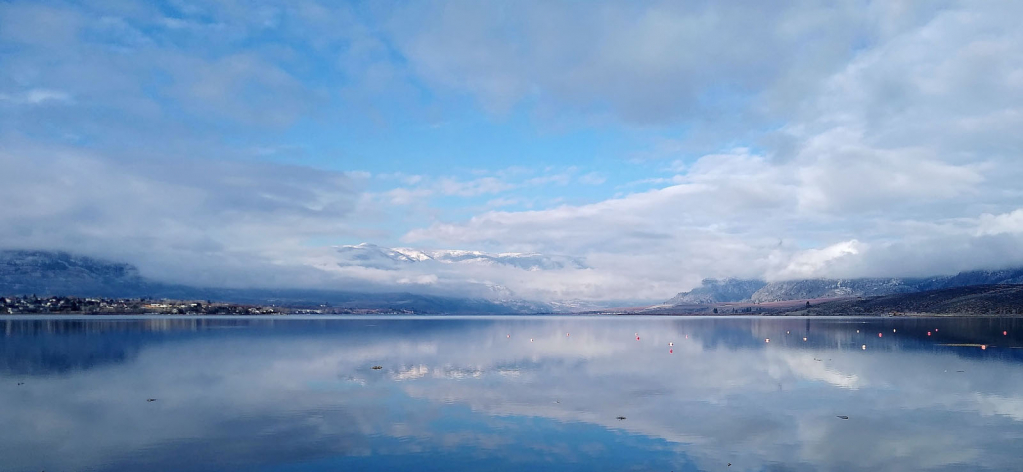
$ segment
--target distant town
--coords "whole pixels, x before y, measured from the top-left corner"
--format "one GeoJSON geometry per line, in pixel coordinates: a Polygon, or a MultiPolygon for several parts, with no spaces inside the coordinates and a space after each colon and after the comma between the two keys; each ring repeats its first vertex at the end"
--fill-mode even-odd
{"type": "Polygon", "coordinates": [[[133,298],[112,298],[55,296],[39,297],[34,295],[0,296],[0,314],[76,314],[99,315],[129,314],[190,315],[274,315],[297,314],[416,314],[415,311],[404,309],[366,309],[333,307],[326,305],[310,308],[306,307],[300,308],[251,305],[206,301],[133,298]]]}

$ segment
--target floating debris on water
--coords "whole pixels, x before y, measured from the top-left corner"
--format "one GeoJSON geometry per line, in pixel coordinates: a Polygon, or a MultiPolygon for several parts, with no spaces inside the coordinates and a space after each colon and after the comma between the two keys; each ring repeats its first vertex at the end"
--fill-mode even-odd
{"type": "Polygon", "coordinates": [[[154,402],[158,400],[154,398],[153,398],[149,398],[145,401],[150,402],[154,402]]]}
{"type": "Polygon", "coordinates": [[[371,368],[374,370],[379,370],[383,369],[383,367],[378,365],[376,365],[371,368]]]}
{"type": "Polygon", "coordinates": [[[844,420],[848,420],[849,418],[848,416],[842,415],[838,415],[837,418],[844,420]]]}

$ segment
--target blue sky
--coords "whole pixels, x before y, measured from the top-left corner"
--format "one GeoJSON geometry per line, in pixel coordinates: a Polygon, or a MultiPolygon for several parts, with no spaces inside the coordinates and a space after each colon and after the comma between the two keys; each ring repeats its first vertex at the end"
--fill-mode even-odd
{"type": "Polygon", "coordinates": [[[0,247],[57,249],[131,262],[152,278],[219,285],[336,287],[483,294],[546,300],[659,300],[709,277],[791,278],[921,275],[1023,263],[1023,229],[1019,125],[1023,119],[1023,32],[1013,19],[1016,7],[998,2],[796,2],[767,6],[759,2],[328,2],[302,1],[111,2],[0,1],[0,167],[12,183],[0,190],[0,247]],[[532,271],[515,266],[414,264],[380,271],[338,259],[335,246],[366,242],[385,248],[533,253],[584,260],[582,267],[532,271]]]}

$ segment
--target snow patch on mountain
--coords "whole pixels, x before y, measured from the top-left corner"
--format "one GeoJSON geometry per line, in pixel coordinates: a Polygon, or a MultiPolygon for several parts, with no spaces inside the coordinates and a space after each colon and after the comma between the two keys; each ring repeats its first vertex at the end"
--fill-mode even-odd
{"type": "Polygon", "coordinates": [[[399,270],[411,264],[425,263],[448,264],[470,264],[488,266],[506,266],[531,271],[569,269],[583,269],[588,268],[581,259],[575,257],[534,253],[491,253],[467,250],[425,250],[401,247],[389,248],[366,243],[355,245],[336,246],[338,258],[337,264],[342,267],[355,266],[387,270],[399,270]]]}

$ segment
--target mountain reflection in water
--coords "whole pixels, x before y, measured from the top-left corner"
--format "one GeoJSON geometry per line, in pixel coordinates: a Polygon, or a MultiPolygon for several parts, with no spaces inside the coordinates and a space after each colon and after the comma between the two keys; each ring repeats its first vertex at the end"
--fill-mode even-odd
{"type": "Polygon", "coordinates": [[[0,318],[0,471],[405,470],[808,470],[861,471],[948,470],[1018,470],[1023,454],[1023,321],[1011,318],[874,318],[870,319],[561,317],[459,318],[0,318]]]}

